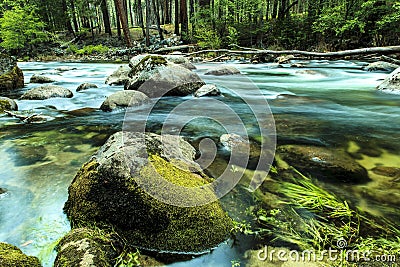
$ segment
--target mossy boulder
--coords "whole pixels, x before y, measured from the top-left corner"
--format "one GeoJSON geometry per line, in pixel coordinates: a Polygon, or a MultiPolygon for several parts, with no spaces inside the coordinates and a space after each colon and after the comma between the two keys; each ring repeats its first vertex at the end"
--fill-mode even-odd
{"type": "Polygon", "coordinates": [[[3,267],[39,267],[43,266],[40,263],[38,258],[32,256],[28,256],[23,253],[20,249],[15,246],[5,243],[0,243],[0,266],[3,267]]]}
{"type": "Polygon", "coordinates": [[[40,84],[49,83],[55,82],[55,80],[51,78],[45,76],[39,75],[34,74],[30,79],[30,83],[36,83],[40,84]]]}
{"type": "Polygon", "coordinates": [[[16,111],[18,110],[18,106],[16,102],[13,100],[9,98],[5,97],[0,97],[0,113],[4,112],[4,110],[11,111],[16,111]]]}
{"type": "Polygon", "coordinates": [[[128,75],[131,70],[128,66],[122,65],[124,66],[121,66],[115,71],[110,75],[107,78],[105,82],[106,84],[111,85],[124,85],[129,79],[128,75]]]}
{"type": "MultiPolygon", "coordinates": [[[[176,136],[162,136],[151,134],[120,132],[113,135],[109,139],[92,159],[81,168],[69,188],[69,196],[64,208],[72,225],[89,225],[93,224],[110,226],[131,245],[138,246],[145,249],[175,253],[199,253],[215,247],[229,237],[232,226],[231,220],[222,209],[219,203],[215,202],[201,206],[191,207],[180,207],[166,204],[151,196],[138,185],[136,178],[152,181],[155,169],[163,178],[175,184],[187,187],[197,187],[208,183],[210,179],[199,171],[198,165],[193,160],[195,153],[194,148],[180,137],[176,136]]],[[[174,192],[165,192],[173,197],[174,192]]],[[[154,184],[155,189],[159,184],[154,184]]]]}
{"type": "Polygon", "coordinates": [[[342,149],[300,145],[284,145],[277,148],[277,157],[298,169],[302,172],[311,176],[333,182],[342,182],[357,183],[369,181],[368,171],[357,162],[348,154],[342,149]]]}
{"type": "Polygon", "coordinates": [[[121,244],[116,236],[102,231],[89,229],[90,228],[78,228],[71,231],[59,241],[56,249],[58,253],[54,263],[54,267],[78,267],[85,266],[108,267],[114,266],[116,257],[121,253],[122,244],[121,244]]]}
{"type": "Polygon", "coordinates": [[[383,92],[390,93],[400,94],[400,68],[398,68],[392,72],[377,88],[379,90],[383,92]]]}
{"type": "Polygon", "coordinates": [[[71,98],[73,97],[73,93],[68,89],[64,88],[60,86],[52,85],[46,85],[38,87],[37,87],[30,90],[23,94],[21,98],[23,100],[41,100],[58,97],[65,98],[71,98]]]}
{"type": "Polygon", "coordinates": [[[123,108],[141,105],[142,104],[148,103],[150,100],[146,95],[141,92],[132,90],[123,90],[125,91],[120,91],[113,94],[107,97],[105,101],[101,105],[100,109],[104,111],[111,111],[118,108],[123,108]]]}
{"type": "Polygon", "coordinates": [[[8,56],[4,54],[0,54],[0,91],[8,91],[24,87],[24,76],[22,71],[17,65],[16,60],[12,57],[8,56]]]}
{"type": "Polygon", "coordinates": [[[130,79],[125,85],[125,90],[137,90],[144,93],[151,98],[155,97],[170,96],[184,96],[192,94],[198,89],[202,87],[205,83],[197,74],[179,65],[170,62],[162,56],[154,55],[148,55],[143,58],[135,66],[131,66],[131,70],[129,74],[130,79]]]}

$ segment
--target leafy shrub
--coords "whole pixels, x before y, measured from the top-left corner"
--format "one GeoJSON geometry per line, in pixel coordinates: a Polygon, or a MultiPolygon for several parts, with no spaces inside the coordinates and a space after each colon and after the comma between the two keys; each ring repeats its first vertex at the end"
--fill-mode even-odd
{"type": "Polygon", "coordinates": [[[81,49],[78,49],[76,52],[76,54],[81,55],[92,55],[98,53],[104,53],[108,51],[109,49],[109,48],[101,44],[99,45],[95,45],[97,46],[91,45],[85,46],[81,49]]]}

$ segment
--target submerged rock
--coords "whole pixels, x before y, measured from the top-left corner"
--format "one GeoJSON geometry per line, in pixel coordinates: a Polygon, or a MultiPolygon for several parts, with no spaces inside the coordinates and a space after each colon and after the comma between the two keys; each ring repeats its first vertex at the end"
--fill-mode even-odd
{"type": "Polygon", "coordinates": [[[378,90],[389,93],[393,93],[400,94],[400,68],[398,68],[390,74],[377,88],[378,90]]]}
{"type": "Polygon", "coordinates": [[[117,108],[122,108],[136,106],[147,103],[151,100],[147,96],[141,92],[132,90],[123,90],[125,91],[120,91],[113,94],[107,97],[105,101],[101,105],[100,109],[104,111],[111,111],[117,108]]]}
{"type": "Polygon", "coordinates": [[[219,89],[218,89],[216,85],[212,84],[207,84],[205,85],[204,85],[194,93],[195,98],[196,97],[209,96],[217,96],[221,95],[221,93],[219,89]]]}
{"type": "Polygon", "coordinates": [[[206,83],[195,73],[185,68],[167,61],[164,57],[160,56],[149,55],[145,57],[135,66],[131,70],[129,75],[130,79],[125,85],[125,90],[137,90],[144,93],[151,98],[165,96],[184,96],[192,94],[198,89],[206,83]]]}
{"type": "Polygon", "coordinates": [[[0,54],[0,91],[8,91],[24,87],[24,76],[22,70],[18,67],[15,59],[14,58],[4,54],[0,54]]]}
{"type": "Polygon", "coordinates": [[[97,231],[86,228],[78,228],[71,231],[61,239],[57,246],[57,251],[58,253],[54,263],[54,267],[62,267],[66,266],[71,267],[89,266],[104,267],[109,267],[114,266],[117,257],[121,251],[121,246],[115,237],[109,234],[104,233],[100,231],[97,231]]]}
{"type": "Polygon", "coordinates": [[[395,180],[400,179],[400,168],[394,167],[381,166],[377,166],[372,169],[372,173],[373,172],[378,175],[394,178],[395,180]]]}
{"type": "Polygon", "coordinates": [[[233,148],[238,147],[243,149],[244,151],[247,150],[250,145],[249,141],[246,140],[241,136],[237,134],[232,133],[230,134],[225,134],[221,135],[220,140],[220,141],[225,148],[229,151],[232,151],[233,148]]]}
{"type": "Polygon", "coordinates": [[[369,64],[365,67],[363,69],[367,71],[388,71],[392,72],[393,71],[397,68],[399,67],[399,66],[395,64],[382,61],[377,61],[379,62],[374,62],[369,64]]]}
{"type": "Polygon", "coordinates": [[[26,100],[41,100],[58,97],[65,98],[71,98],[73,97],[73,93],[68,89],[59,86],[53,85],[45,85],[43,86],[37,87],[26,92],[21,98],[21,99],[26,100]]]}
{"type": "Polygon", "coordinates": [[[0,97],[0,113],[3,112],[5,111],[3,110],[13,111],[17,111],[18,109],[18,107],[17,103],[13,100],[9,98],[5,97],[0,97]]]}
{"type": "Polygon", "coordinates": [[[370,180],[368,176],[367,170],[358,163],[348,154],[344,150],[333,148],[329,148],[313,146],[293,145],[284,145],[277,148],[277,154],[280,158],[301,171],[312,176],[334,182],[351,182],[349,183],[365,182],[370,180]]]}
{"type": "Polygon", "coordinates": [[[28,256],[23,253],[20,249],[15,246],[5,243],[0,243],[0,266],[5,267],[39,267],[43,266],[40,263],[38,258],[32,256],[28,256]]]}
{"type": "Polygon", "coordinates": [[[30,83],[37,83],[41,84],[46,83],[50,83],[55,82],[55,80],[51,78],[45,76],[37,75],[36,74],[34,75],[30,78],[30,83]]]}
{"type": "Polygon", "coordinates": [[[223,76],[227,75],[231,75],[240,74],[241,72],[236,68],[232,66],[221,66],[219,67],[218,67],[205,73],[205,75],[223,76]]]}
{"type": "Polygon", "coordinates": [[[129,79],[128,75],[131,69],[128,66],[124,65],[122,66],[121,66],[106,79],[105,83],[109,85],[124,85],[129,79]]]}
{"type": "MultiPolygon", "coordinates": [[[[176,136],[162,136],[152,134],[120,132],[110,137],[100,150],[79,171],[69,188],[69,196],[64,208],[73,227],[77,223],[84,225],[107,225],[112,227],[128,244],[141,247],[145,249],[175,253],[187,253],[202,252],[216,246],[228,238],[232,224],[230,219],[222,209],[219,203],[215,202],[201,206],[191,207],[180,207],[166,204],[147,194],[136,182],[136,176],[151,181],[156,172],[171,183],[188,187],[196,187],[206,184],[208,180],[206,176],[197,174],[196,165],[193,161],[195,154],[194,148],[180,137],[176,136]],[[145,152],[149,150],[150,156],[145,152]]],[[[173,197],[175,192],[165,192],[173,197]]]]}
{"type": "Polygon", "coordinates": [[[99,87],[95,84],[91,83],[82,83],[84,84],[79,85],[76,90],[78,92],[92,88],[97,88],[99,87]]]}

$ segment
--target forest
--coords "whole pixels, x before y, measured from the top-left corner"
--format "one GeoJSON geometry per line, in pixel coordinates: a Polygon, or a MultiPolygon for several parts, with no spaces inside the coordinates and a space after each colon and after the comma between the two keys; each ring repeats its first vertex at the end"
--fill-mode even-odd
{"type": "Polygon", "coordinates": [[[366,47],[397,45],[400,35],[400,1],[366,0],[245,0],[84,0],[19,0],[15,1],[3,0],[0,3],[0,46],[7,51],[14,53],[31,47],[36,44],[47,44],[57,42],[61,33],[67,34],[70,39],[81,36],[92,36],[93,39],[100,34],[113,38],[124,40],[127,47],[133,46],[131,30],[137,28],[146,39],[145,45],[149,46],[155,37],[151,35],[150,29],[158,29],[159,40],[163,40],[163,33],[170,31],[181,37],[183,43],[197,44],[200,48],[207,49],[229,48],[233,45],[248,47],[270,49],[296,49],[310,51],[333,51],[366,47]]]}

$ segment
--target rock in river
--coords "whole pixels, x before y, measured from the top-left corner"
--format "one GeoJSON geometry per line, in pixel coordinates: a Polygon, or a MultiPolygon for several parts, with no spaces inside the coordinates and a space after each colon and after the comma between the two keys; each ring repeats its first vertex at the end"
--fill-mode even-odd
{"type": "Polygon", "coordinates": [[[75,90],[78,92],[92,88],[97,88],[99,87],[95,84],[89,83],[84,83],[80,85],[79,85],[77,89],[75,90]]]}
{"type": "Polygon", "coordinates": [[[218,89],[216,85],[212,84],[206,84],[196,91],[194,94],[195,97],[210,96],[217,96],[221,95],[221,93],[219,89],[218,89]]]}
{"type": "Polygon", "coordinates": [[[111,111],[117,108],[121,108],[135,106],[143,104],[149,102],[150,100],[146,95],[141,92],[132,90],[123,90],[125,91],[120,91],[108,96],[101,106],[100,109],[104,111],[111,111]]]}
{"type": "Polygon", "coordinates": [[[17,66],[16,61],[13,57],[8,56],[4,54],[0,54],[0,91],[7,91],[19,88],[22,88],[24,85],[24,76],[22,70],[17,66]]]}
{"type": "Polygon", "coordinates": [[[34,75],[30,78],[30,83],[40,83],[38,84],[50,83],[55,82],[55,80],[51,78],[45,76],[37,75],[36,74],[34,75]]]}
{"type": "Polygon", "coordinates": [[[58,97],[66,98],[70,98],[73,97],[73,93],[68,89],[59,86],[53,85],[45,85],[43,86],[37,87],[26,92],[21,98],[21,99],[26,100],[41,100],[58,97]]]}
{"type": "Polygon", "coordinates": [[[184,96],[192,94],[198,89],[206,83],[195,73],[183,67],[167,61],[164,57],[160,56],[148,55],[141,60],[138,64],[131,69],[130,75],[130,80],[125,85],[125,90],[137,90],[142,92],[152,98],[166,96],[184,96]]]}
{"type": "MultiPolygon", "coordinates": [[[[194,148],[180,137],[167,135],[162,137],[155,134],[124,132],[118,132],[110,137],[98,152],[79,171],[69,188],[69,196],[64,208],[72,225],[106,225],[113,228],[129,245],[138,246],[149,250],[166,251],[178,253],[186,253],[202,252],[218,245],[229,237],[232,224],[231,220],[223,210],[218,202],[213,202],[202,206],[190,207],[180,207],[167,204],[147,194],[137,183],[137,178],[151,182],[156,172],[173,184],[188,187],[196,187],[206,184],[209,178],[203,174],[199,175],[193,161],[195,154],[194,148]]],[[[168,196],[175,197],[174,192],[167,191],[168,196]]]]}
{"type": "Polygon", "coordinates": [[[384,92],[391,93],[400,94],[400,68],[398,68],[390,74],[377,88],[379,90],[384,92]]]}
{"type": "Polygon", "coordinates": [[[127,66],[123,65],[124,66],[121,66],[106,79],[105,83],[109,85],[124,85],[129,79],[128,75],[131,69],[127,66]]]}
{"type": "Polygon", "coordinates": [[[220,66],[205,73],[205,75],[211,75],[220,76],[231,75],[240,74],[240,71],[236,68],[232,66],[220,66]]]}
{"type": "Polygon", "coordinates": [[[3,110],[13,111],[17,111],[18,109],[18,107],[17,103],[13,100],[9,98],[5,97],[0,97],[0,113],[3,112],[5,111],[3,110]]]}
{"type": "Polygon", "coordinates": [[[382,61],[379,61],[368,64],[366,67],[365,67],[362,69],[369,71],[388,71],[392,72],[393,71],[397,68],[399,67],[399,66],[395,64],[382,61]]]}
{"type": "Polygon", "coordinates": [[[20,249],[15,246],[5,243],[0,243],[0,266],[3,267],[39,267],[43,266],[40,263],[38,258],[32,256],[28,256],[23,253],[20,249]]]}
{"type": "Polygon", "coordinates": [[[343,150],[334,148],[329,148],[313,146],[295,145],[284,145],[277,148],[277,154],[280,158],[301,171],[314,177],[324,179],[333,182],[348,182],[352,183],[369,181],[367,170],[358,163],[343,150]]]}

